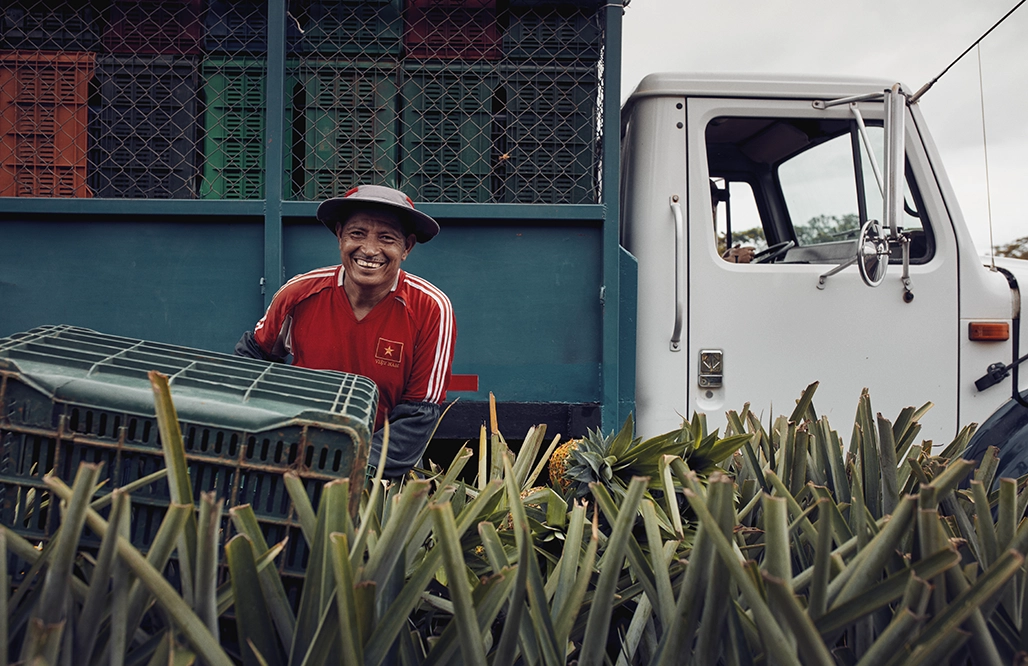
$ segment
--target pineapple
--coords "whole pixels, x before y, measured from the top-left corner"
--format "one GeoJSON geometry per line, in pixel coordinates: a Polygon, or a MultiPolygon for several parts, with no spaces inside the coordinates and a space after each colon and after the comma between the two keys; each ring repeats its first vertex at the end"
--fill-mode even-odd
{"type": "Polygon", "coordinates": [[[548,462],[551,482],[564,496],[582,497],[589,493],[589,483],[601,483],[615,496],[622,495],[633,476],[646,476],[653,480],[658,478],[660,462],[665,455],[681,456],[695,470],[705,477],[723,460],[729,457],[742,446],[748,435],[736,436],[720,439],[716,433],[706,434],[705,420],[698,414],[691,423],[686,420],[680,429],[645,440],[634,437],[634,423],[630,415],[620,431],[604,437],[599,430],[590,431],[584,438],[570,440],[556,449],[548,462]]]}
{"type": "MultiPolygon", "coordinates": [[[[523,501],[538,492],[545,490],[545,486],[537,486],[521,491],[520,498],[523,501]]],[[[508,531],[512,530],[514,525],[513,520],[513,516],[509,511],[504,521],[500,526],[500,531],[508,531]]],[[[543,507],[539,504],[528,501],[525,505],[526,509],[534,509],[539,512],[543,512],[543,507]]]]}
{"type": "Polygon", "coordinates": [[[577,450],[582,440],[580,439],[571,439],[559,445],[554,451],[550,458],[548,465],[548,470],[550,479],[552,485],[560,489],[561,493],[566,494],[571,484],[571,480],[567,475],[568,469],[573,462],[571,456],[573,451],[577,450]]]}

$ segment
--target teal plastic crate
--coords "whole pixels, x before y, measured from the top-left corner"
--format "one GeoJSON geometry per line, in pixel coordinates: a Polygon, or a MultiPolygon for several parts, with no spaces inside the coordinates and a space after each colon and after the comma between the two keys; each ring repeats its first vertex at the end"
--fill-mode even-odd
{"type": "MultiPolygon", "coordinates": [[[[281,475],[289,469],[298,475],[315,501],[324,482],[350,475],[358,445],[369,448],[378,396],[374,383],[365,377],[337,372],[311,370],[213,352],[103,334],[69,326],[49,326],[0,339],[0,522],[35,543],[48,541],[60,522],[42,478],[50,472],[70,484],[80,462],[102,462],[100,495],[164,468],[148,372],[153,369],[168,376],[182,431],[194,497],[211,490],[230,507],[250,503],[270,544],[289,537],[289,545],[279,564],[282,574],[302,576],[308,552],[281,475]]],[[[149,546],[170,501],[166,479],[132,492],[131,541],[144,550],[149,546]]],[[[221,538],[230,539],[232,529],[227,522],[221,538]]]]}
{"type": "Polygon", "coordinates": [[[363,63],[341,63],[325,61],[305,61],[297,76],[304,84],[302,116],[304,143],[304,196],[313,201],[343,194],[357,184],[394,184],[397,165],[397,99],[396,70],[394,66],[363,63]]]}
{"type": "MultiPolygon", "coordinates": [[[[265,197],[265,133],[267,89],[266,61],[256,58],[209,57],[201,63],[201,76],[206,108],[204,113],[203,174],[200,190],[201,199],[261,199],[265,197]]],[[[283,183],[290,183],[293,164],[291,150],[285,150],[283,156],[283,183]]],[[[287,97],[298,80],[287,73],[287,97]]],[[[284,110],[286,127],[291,125],[293,116],[291,107],[284,110]]],[[[287,72],[295,69],[298,61],[287,62],[287,72]]]]}
{"type": "Polygon", "coordinates": [[[401,128],[402,159],[400,168],[402,188],[417,201],[482,203],[491,201],[490,177],[494,164],[493,147],[494,115],[498,102],[496,96],[499,77],[495,68],[479,65],[408,65],[403,70],[401,128]]]}

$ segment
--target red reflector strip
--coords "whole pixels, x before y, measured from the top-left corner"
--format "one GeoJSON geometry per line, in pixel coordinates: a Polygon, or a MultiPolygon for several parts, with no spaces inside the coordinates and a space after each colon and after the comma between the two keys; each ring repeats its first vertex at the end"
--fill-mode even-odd
{"type": "Polygon", "coordinates": [[[453,392],[477,392],[479,389],[479,375],[470,375],[452,374],[447,390],[453,392]]]}
{"type": "Polygon", "coordinates": [[[1005,341],[1009,339],[1009,324],[1005,322],[971,322],[969,325],[969,339],[973,341],[1005,341]]]}

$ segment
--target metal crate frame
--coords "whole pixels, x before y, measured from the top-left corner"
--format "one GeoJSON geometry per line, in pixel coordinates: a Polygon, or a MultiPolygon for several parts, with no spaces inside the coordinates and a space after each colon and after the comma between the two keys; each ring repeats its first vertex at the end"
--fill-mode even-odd
{"type": "MultiPolygon", "coordinates": [[[[634,365],[621,354],[621,339],[634,339],[633,312],[629,312],[634,284],[634,259],[620,248],[618,236],[619,200],[619,146],[623,1],[600,5],[602,29],[602,54],[599,62],[602,97],[600,116],[602,135],[598,141],[597,154],[600,167],[597,204],[420,203],[418,207],[439,220],[461,224],[500,225],[513,221],[544,224],[556,222],[601,227],[603,244],[602,271],[603,314],[601,382],[602,428],[609,431],[621,423],[634,405],[634,365]]],[[[129,220],[143,216],[186,219],[220,218],[225,219],[252,218],[262,220],[264,245],[264,277],[260,288],[266,305],[283,282],[286,253],[283,241],[284,219],[313,219],[319,202],[289,200],[292,188],[281,168],[266,170],[264,198],[243,200],[167,199],[76,199],[0,197],[0,216],[42,217],[81,216],[129,220]]],[[[291,20],[284,1],[268,0],[267,71],[268,101],[264,125],[269,129],[265,164],[285,164],[283,137],[290,131],[286,124],[287,76],[286,57],[296,57],[288,51],[287,26],[291,20]]]]}

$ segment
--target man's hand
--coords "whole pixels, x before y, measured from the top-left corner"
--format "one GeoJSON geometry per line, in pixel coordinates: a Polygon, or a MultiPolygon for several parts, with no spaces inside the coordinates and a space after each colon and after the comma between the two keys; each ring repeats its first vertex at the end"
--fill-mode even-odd
{"type": "Polygon", "coordinates": [[[729,249],[723,256],[725,260],[731,263],[750,263],[752,260],[755,253],[755,248],[748,246],[742,247],[734,247],[729,249]]]}

